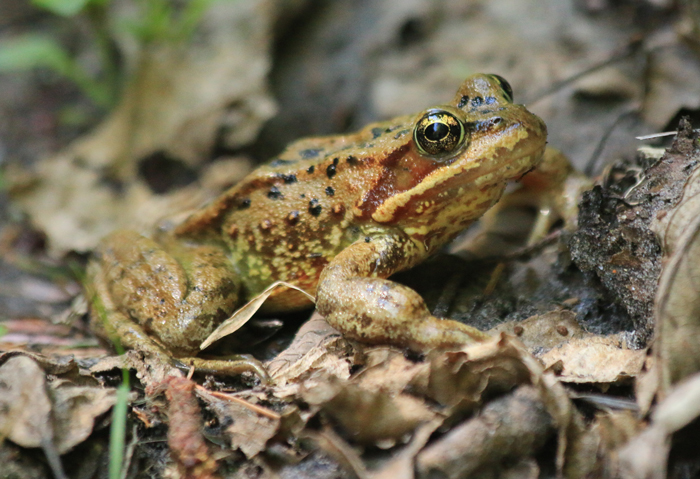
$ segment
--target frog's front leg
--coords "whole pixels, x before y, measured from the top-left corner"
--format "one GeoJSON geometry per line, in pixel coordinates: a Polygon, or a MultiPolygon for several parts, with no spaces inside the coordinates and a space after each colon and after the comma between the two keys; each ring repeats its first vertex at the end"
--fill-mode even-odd
{"type": "Polygon", "coordinates": [[[372,344],[388,344],[421,352],[435,348],[448,349],[487,339],[488,335],[474,328],[452,320],[435,318],[429,311],[420,295],[408,287],[383,279],[404,268],[406,261],[418,247],[406,238],[389,235],[358,241],[341,252],[327,265],[321,276],[317,291],[317,308],[329,324],[340,331],[345,337],[372,344]]]}

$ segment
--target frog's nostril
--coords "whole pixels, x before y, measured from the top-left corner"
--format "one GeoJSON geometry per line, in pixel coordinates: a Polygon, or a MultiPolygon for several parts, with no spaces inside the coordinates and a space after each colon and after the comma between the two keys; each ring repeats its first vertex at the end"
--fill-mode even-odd
{"type": "Polygon", "coordinates": [[[492,119],[492,123],[493,125],[497,125],[501,123],[502,119],[501,117],[496,117],[492,119]]]}

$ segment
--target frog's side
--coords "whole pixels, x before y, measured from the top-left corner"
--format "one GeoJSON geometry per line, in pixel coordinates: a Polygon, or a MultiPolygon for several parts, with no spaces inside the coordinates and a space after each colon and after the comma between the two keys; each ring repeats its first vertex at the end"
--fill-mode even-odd
{"type": "MultiPolygon", "coordinates": [[[[512,103],[510,87],[502,78],[491,75],[473,75],[464,82],[450,104],[371,125],[354,134],[301,140],[178,226],[149,239],[129,231],[116,232],[104,239],[88,269],[88,283],[98,330],[104,322],[126,347],[171,351],[176,357],[196,354],[199,345],[235,308],[279,279],[316,294],[318,311],[347,337],[371,343],[385,343],[416,350],[454,346],[483,338],[483,333],[462,323],[434,318],[415,291],[382,278],[408,268],[430,256],[491,207],[500,198],[508,181],[519,178],[537,165],[545,149],[546,127],[542,121],[523,107],[512,103]]],[[[268,311],[294,310],[310,305],[308,299],[289,289],[270,298],[263,308],[268,311]]]]}

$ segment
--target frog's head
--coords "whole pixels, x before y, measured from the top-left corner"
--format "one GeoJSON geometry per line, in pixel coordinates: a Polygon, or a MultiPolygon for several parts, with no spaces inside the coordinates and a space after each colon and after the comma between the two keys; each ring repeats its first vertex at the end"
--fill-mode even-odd
{"type": "Polygon", "coordinates": [[[496,75],[478,74],[466,78],[451,103],[427,109],[414,117],[411,139],[405,144],[401,158],[394,169],[398,188],[373,211],[372,218],[379,222],[397,222],[410,229],[431,232],[438,229],[450,229],[450,236],[457,227],[461,228],[483,214],[501,195],[508,181],[519,178],[535,167],[541,158],[546,144],[546,127],[542,120],[521,105],[514,104],[512,90],[507,81],[496,75]]]}

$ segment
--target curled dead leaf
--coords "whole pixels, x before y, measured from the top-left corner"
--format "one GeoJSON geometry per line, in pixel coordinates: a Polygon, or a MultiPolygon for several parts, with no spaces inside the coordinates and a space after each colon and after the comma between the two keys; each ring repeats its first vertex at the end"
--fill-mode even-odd
{"type": "Polygon", "coordinates": [[[63,454],[87,439],[92,433],[98,419],[102,417],[113,407],[116,401],[116,390],[112,388],[86,387],[67,384],[52,387],[53,413],[55,428],[55,437],[56,447],[59,453],[63,454]]]}
{"type": "Polygon", "coordinates": [[[603,336],[587,334],[582,338],[573,339],[543,354],[540,358],[546,369],[561,361],[558,377],[562,382],[579,383],[598,383],[609,384],[621,382],[637,376],[641,372],[646,356],[646,350],[637,350],[624,347],[624,340],[618,335],[603,336]]]}
{"type": "Polygon", "coordinates": [[[281,281],[277,281],[272,284],[262,292],[236,311],[231,317],[226,320],[214,331],[210,335],[200,346],[200,349],[205,349],[216,341],[235,332],[247,323],[269,297],[269,296],[282,289],[293,289],[303,294],[313,302],[315,298],[305,291],[291,284],[281,281]]]}
{"type": "Polygon", "coordinates": [[[348,358],[349,352],[347,342],[341,337],[339,332],[332,328],[317,312],[299,329],[292,342],[287,348],[266,364],[266,368],[272,380],[277,386],[275,393],[278,397],[285,397],[298,393],[298,388],[294,385],[287,388],[283,387],[290,383],[296,383],[300,377],[312,371],[321,369],[330,372],[332,375],[346,379],[350,377],[350,368],[353,362],[348,358]]]}
{"type": "MultiPolygon", "coordinates": [[[[658,404],[651,417],[651,422],[648,428],[634,438],[619,451],[619,457],[620,477],[642,477],[654,479],[661,479],[666,477],[668,459],[671,446],[671,435],[700,418],[700,374],[696,373],[686,378],[667,391],[665,399],[658,404]]],[[[694,435],[695,441],[698,436],[694,435]]]]}
{"type": "Polygon", "coordinates": [[[214,394],[201,388],[198,392],[199,397],[205,401],[209,409],[216,414],[220,424],[226,425],[224,431],[230,442],[231,449],[237,449],[244,453],[247,458],[252,458],[266,449],[267,442],[279,432],[281,424],[281,416],[270,411],[263,411],[263,409],[252,404],[246,405],[245,401],[235,397],[219,394],[214,394]]]}
{"type": "Polygon", "coordinates": [[[115,390],[96,387],[75,386],[65,381],[57,381],[47,384],[44,372],[35,361],[26,356],[16,356],[8,360],[0,368],[0,436],[27,448],[48,447],[54,448],[58,454],[64,454],[83,441],[92,433],[96,420],[112,408],[116,399],[115,390]]]}
{"type": "Polygon", "coordinates": [[[668,261],[661,276],[657,298],[656,310],[657,322],[657,336],[654,347],[657,357],[657,367],[661,368],[661,387],[664,391],[684,377],[700,370],[700,264],[697,260],[700,254],[700,210],[693,221],[686,226],[671,257],[668,261]]]}

